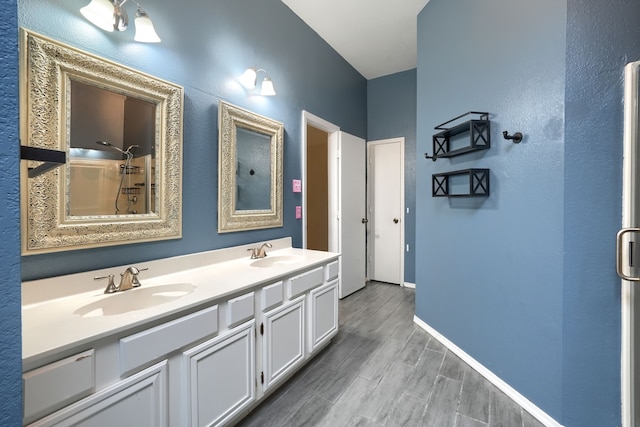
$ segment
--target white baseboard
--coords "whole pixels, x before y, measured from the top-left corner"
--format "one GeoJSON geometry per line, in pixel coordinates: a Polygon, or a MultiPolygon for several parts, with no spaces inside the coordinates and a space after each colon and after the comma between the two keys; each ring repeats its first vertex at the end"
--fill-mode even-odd
{"type": "Polygon", "coordinates": [[[415,283],[405,282],[404,282],[402,286],[406,287],[407,288],[415,289],[416,287],[415,283]]]}
{"type": "Polygon", "coordinates": [[[442,335],[437,331],[416,316],[414,316],[414,323],[415,323],[435,338],[446,347],[474,369],[528,412],[535,418],[548,427],[563,427],[558,422],[501,379],[491,371],[442,335]]]}

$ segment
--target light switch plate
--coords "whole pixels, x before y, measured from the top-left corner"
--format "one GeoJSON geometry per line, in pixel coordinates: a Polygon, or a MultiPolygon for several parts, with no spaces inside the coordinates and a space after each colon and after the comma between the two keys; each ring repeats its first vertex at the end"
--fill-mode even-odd
{"type": "Polygon", "coordinates": [[[302,217],[302,207],[300,206],[296,206],[296,210],[295,213],[296,219],[301,219],[302,217]]]}
{"type": "Polygon", "coordinates": [[[300,193],[301,191],[301,180],[294,179],[292,182],[293,190],[294,193],[300,193]]]}

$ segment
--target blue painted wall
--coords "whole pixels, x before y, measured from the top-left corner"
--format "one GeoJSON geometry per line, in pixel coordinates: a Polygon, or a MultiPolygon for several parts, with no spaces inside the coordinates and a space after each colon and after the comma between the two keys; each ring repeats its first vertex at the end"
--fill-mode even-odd
{"type": "MultiPolygon", "coordinates": [[[[217,102],[221,99],[283,122],[285,127],[285,183],[301,176],[301,151],[300,136],[301,110],[306,110],[341,127],[344,131],[366,138],[366,80],[279,0],[192,1],[186,8],[181,2],[157,0],[144,5],[163,41],[156,45],[133,43],[134,28],[121,33],[105,33],[87,22],[78,11],[88,0],[55,1],[51,0],[18,1],[18,19],[21,26],[181,85],[185,87],[183,187],[183,239],[176,240],[22,257],[22,277],[26,280],[207,250],[288,236],[292,236],[294,245],[301,245],[301,224],[295,217],[295,205],[300,203],[299,197],[286,190],[284,196],[284,228],[223,234],[217,234],[217,102]],[[277,96],[269,98],[249,95],[235,80],[247,67],[253,65],[266,69],[273,80],[277,96]]],[[[136,9],[127,3],[131,18],[136,9]]]]}
{"type": "Polygon", "coordinates": [[[431,0],[418,16],[416,214],[416,315],[437,330],[556,419],[562,419],[563,306],[564,164],[564,122],[566,2],[555,0],[526,1],[522,0],[431,0]],[[434,162],[424,159],[424,152],[433,153],[431,141],[435,126],[468,111],[486,111],[490,113],[492,146],[489,150],[434,162]],[[469,199],[431,198],[431,174],[475,167],[491,169],[491,194],[489,198],[469,199]],[[525,140],[517,145],[502,139],[502,130],[525,133],[525,140]]]}
{"type": "Polygon", "coordinates": [[[566,425],[587,426],[620,426],[620,283],[614,272],[615,258],[614,237],[621,224],[623,111],[623,67],[628,62],[640,60],[640,3],[618,0],[604,4],[597,0],[568,0],[566,74],[565,145],[564,180],[564,299],[563,414],[566,425]]]}
{"type": "Polygon", "coordinates": [[[409,209],[409,213],[405,215],[405,242],[409,245],[410,251],[405,253],[405,271],[404,280],[411,283],[415,283],[415,204],[416,197],[415,178],[416,152],[416,68],[391,75],[369,80],[367,84],[367,139],[371,141],[397,137],[405,137],[405,207],[409,209]]]}
{"type": "Polygon", "coordinates": [[[430,221],[417,224],[417,257],[418,261],[416,313],[565,426],[620,426],[620,286],[614,270],[614,235],[620,226],[623,104],[623,65],[640,58],[640,3],[620,1],[605,5],[596,0],[539,1],[535,2],[492,0],[479,5],[469,0],[431,0],[418,19],[418,154],[431,149],[427,142],[433,124],[470,109],[485,109],[491,113],[493,146],[489,152],[431,164],[417,163],[417,212],[430,221]],[[492,195],[487,200],[465,203],[428,198],[431,173],[471,166],[492,168],[492,195]],[[522,131],[527,136],[521,145],[506,143],[500,136],[501,130],[522,131]],[[455,35],[446,31],[456,25],[455,35]]]}
{"type": "Polygon", "coordinates": [[[2,111],[0,118],[0,192],[2,199],[2,209],[0,209],[0,257],[2,268],[0,268],[0,282],[2,286],[2,296],[0,300],[0,426],[21,426],[22,415],[21,348],[20,242],[19,227],[19,154],[18,143],[19,131],[17,74],[18,70],[17,25],[16,0],[0,0],[0,107],[2,111]]]}

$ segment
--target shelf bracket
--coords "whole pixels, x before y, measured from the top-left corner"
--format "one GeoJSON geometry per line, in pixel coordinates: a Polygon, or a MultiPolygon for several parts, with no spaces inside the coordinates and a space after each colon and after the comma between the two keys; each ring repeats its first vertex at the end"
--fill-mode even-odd
{"type": "Polygon", "coordinates": [[[39,161],[44,163],[34,168],[29,168],[28,173],[28,178],[33,178],[61,165],[66,163],[66,153],[62,151],[20,145],[20,158],[23,160],[39,161]]]}

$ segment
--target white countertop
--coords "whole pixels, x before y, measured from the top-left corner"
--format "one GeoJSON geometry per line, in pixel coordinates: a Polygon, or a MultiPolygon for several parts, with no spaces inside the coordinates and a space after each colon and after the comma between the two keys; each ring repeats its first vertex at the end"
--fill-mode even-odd
{"type": "Polygon", "coordinates": [[[22,332],[23,366],[29,366],[39,360],[59,352],[86,345],[96,340],[149,323],[160,320],[164,317],[189,310],[274,281],[280,278],[338,258],[337,253],[298,249],[290,247],[290,238],[272,241],[273,246],[266,259],[285,256],[286,262],[269,267],[256,267],[246,251],[255,244],[147,262],[137,264],[138,268],[149,267],[148,271],[140,272],[139,277],[142,287],[121,293],[103,294],[107,281],[94,281],[92,277],[114,274],[118,285],[119,274],[127,267],[119,267],[23,283],[22,332]],[[136,292],[154,286],[188,284],[189,293],[154,306],[130,311],[120,314],[97,316],[76,314],[81,308],[100,300],[129,293],[132,297],[136,292]]]}

